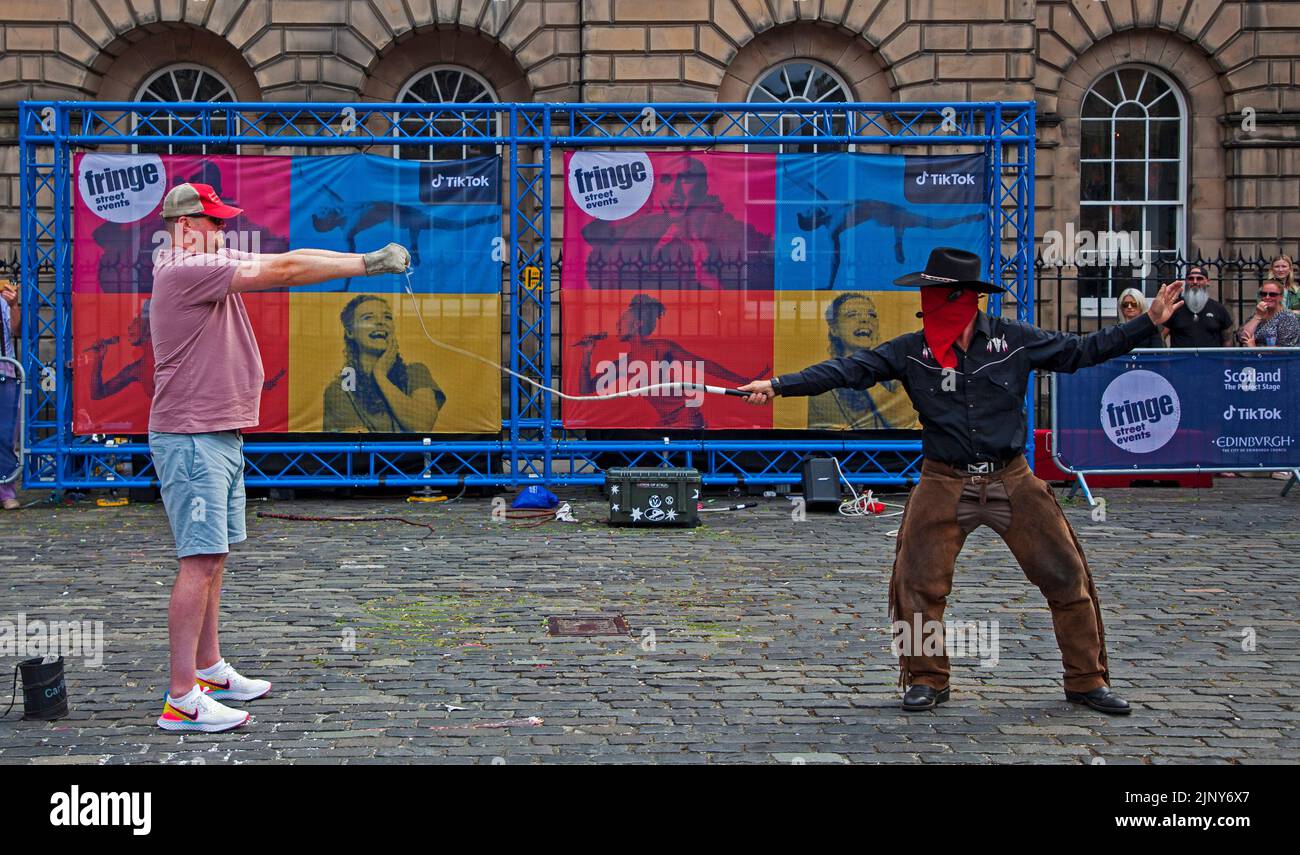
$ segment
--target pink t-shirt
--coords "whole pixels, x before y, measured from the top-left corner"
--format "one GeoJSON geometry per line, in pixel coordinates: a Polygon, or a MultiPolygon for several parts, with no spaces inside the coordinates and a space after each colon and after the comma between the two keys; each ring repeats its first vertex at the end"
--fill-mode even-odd
{"type": "Polygon", "coordinates": [[[251,258],[250,254],[224,248],[215,253],[203,254],[179,250],[159,250],[155,257],[150,323],[155,362],[155,386],[150,415],[149,430],[176,433],[200,433],[252,427],[258,423],[264,373],[259,350],[247,311],[240,296],[227,292],[240,260],[251,258]]]}

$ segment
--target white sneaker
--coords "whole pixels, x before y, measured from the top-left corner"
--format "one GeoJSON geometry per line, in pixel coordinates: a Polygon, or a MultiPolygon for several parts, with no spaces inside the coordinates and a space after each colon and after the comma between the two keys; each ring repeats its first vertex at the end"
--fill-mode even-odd
{"type": "Polygon", "coordinates": [[[202,732],[213,733],[226,731],[245,725],[251,717],[248,713],[227,707],[210,698],[206,692],[200,690],[196,696],[193,709],[186,709],[184,705],[173,700],[169,694],[165,702],[162,714],[157,721],[158,727],[171,731],[202,732]]]}
{"type": "Polygon", "coordinates": [[[223,659],[211,670],[196,674],[196,683],[214,699],[221,700],[248,701],[260,698],[269,693],[272,685],[269,681],[247,678],[241,675],[223,659]]]}

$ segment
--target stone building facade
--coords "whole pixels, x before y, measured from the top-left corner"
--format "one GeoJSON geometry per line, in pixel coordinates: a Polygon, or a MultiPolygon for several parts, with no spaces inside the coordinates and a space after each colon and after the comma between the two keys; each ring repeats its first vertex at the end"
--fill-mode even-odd
{"type": "Polygon", "coordinates": [[[437,80],[502,101],[746,101],[763,97],[760,86],[791,68],[805,88],[785,87],[779,97],[805,95],[809,84],[834,90],[835,101],[1036,100],[1039,110],[1036,231],[1088,227],[1083,197],[1113,201],[1157,192],[1167,205],[1148,214],[1182,250],[1293,251],[1300,242],[1300,6],[1296,0],[651,0],[0,0],[0,255],[15,252],[19,233],[15,105],[22,99],[134,100],[179,68],[185,86],[203,78],[239,101],[388,101],[408,98],[435,69],[452,73],[437,80]],[[1153,155],[1158,137],[1164,162],[1126,165],[1098,161],[1096,128],[1085,121],[1089,109],[1096,121],[1145,121],[1153,155]]]}

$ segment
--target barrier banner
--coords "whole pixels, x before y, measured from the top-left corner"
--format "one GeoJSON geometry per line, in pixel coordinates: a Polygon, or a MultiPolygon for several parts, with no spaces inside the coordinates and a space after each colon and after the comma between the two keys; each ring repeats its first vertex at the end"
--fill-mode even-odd
{"type": "MultiPolygon", "coordinates": [[[[931,249],[943,245],[969,248],[988,262],[988,211],[984,156],[889,156],[858,154],[781,154],[580,151],[567,153],[561,293],[564,391],[590,395],[680,381],[734,386],[877,345],[917,327],[917,290],[893,286],[893,279],[924,267],[931,249]]],[[[570,428],[769,428],[851,430],[919,428],[918,419],[899,383],[885,383],[867,390],[837,390],[810,398],[778,399],[772,409],[750,407],[739,400],[690,393],[645,395],[605,402],[563,402],[563,424],[570,428]]]]}
{"type": "Polygon", "coordinates": [[[1056,378],[1053,440],[1056,455],[1063,468],[1079,471],[1166,471],[1201,468],[1216,471],[1244,469],[1291,469],[1300,466],[1300,440],[1296,428],[1300,405],[1300,349],[1248,350],[1227,349],[1136,354],[1056,378]]]}
{"type": "Polygon", "coordinates": [[[368,155],[285,157],[80,154],[75,158],[73,294],[74,433],[146,433],[154,370],[149,321],[154,250],[171,245],[161,215],[161,200],[170,187],[186,182],[209,183],[223,200],[245,211],[226,225],[225,246],[263,255],[308,248],[363,253],[395,240],[411,250],[413,302],[404,276],[359,277],[304,287],[242,294],[261,352],[265,375],[260,424],[249,432],[497,433],[501,425],[500,378],[496,368],[432,344],[420,329],[421,318],[432,336],[496,363],[500,357],[501,222],[499,157],[431,163],[368,155]]]}

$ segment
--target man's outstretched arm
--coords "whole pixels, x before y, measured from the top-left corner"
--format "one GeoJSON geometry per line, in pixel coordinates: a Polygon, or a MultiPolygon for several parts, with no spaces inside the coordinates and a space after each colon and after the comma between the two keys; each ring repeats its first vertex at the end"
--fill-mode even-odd
{"type": "Polygon", "coordinates": [[[873,350],[863,349],[844,357],[833,358],[793,373],[782,375],[771,380],[756,380],[739,387],[740,391],[750,392],[748,403],[763,404],[777,396],[812,396],[837,388],[865,389],[877,383],[901,378],[903,371],[902,359],[903,350],[900,336],[873,350]]]}
{"type": "Polygon", "coordinates": [[[1020,325],[1024,332],[1031,368],[1065,373],[1069,373],[1124,355],[1140,345],[1154,331],[1167,321],[1182,303],[1180,296],[1183,289],[1183,281],[1176,281],[1161,288],[1157,296],[1153,298],[1146,314],[1117,326],[1108,327],[1085,336],[1046,330],[1026,324],[1020,325]]]}
{"type": "Polygon", "coordinates": [[[237,293],[316,284],[336,279],[388,273],[405,273],[410,263],[409,251],[397,244],[391,243],[381,249],[367,254],[339,253],[323,250],[306,252],[298,250],[277,254],[262,254],[241,261],[229,286],[229,293],[237,293]]]}

